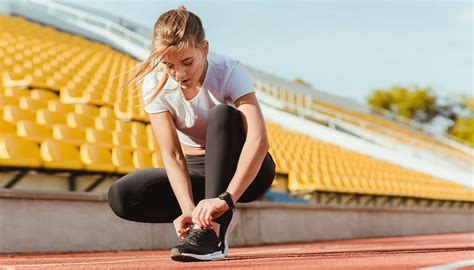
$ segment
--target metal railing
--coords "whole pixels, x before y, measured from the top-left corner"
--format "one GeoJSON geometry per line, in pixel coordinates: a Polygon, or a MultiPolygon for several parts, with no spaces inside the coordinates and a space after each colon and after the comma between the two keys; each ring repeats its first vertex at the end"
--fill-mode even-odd
{"type": "Polygon", "coordinates": [[[381,144],[377,139],[374,139],[374,132],[368,128],[378,131],[375,133],[384,135],[386,141],[383,145],[395,149],[402,147],[410,147],[409,153],[414,156],[418,157],[422,156],[419,151],[421,151],[427,154],[423,155],[424,159],[430,155],[434,157],[429,159],[438,163],[445,162],[451,160],[450,164],[460,168],[465,169],[470,167],[470,162],[469,158],[464,156],[455,154],[444,149],[436,148],[428,149],[419,145],[425,142],[407,135],[385,127],[379,126],[359,118],[353,117],[325,107],[318,105],[305,106],[301,104],[295,104],[275,97],[269,94],[259,91],[258,96],[261,101],[267,105],[286,111],[295,113],[299,116],[308,119],[321,123],[327,123],[327,126],[333,129],[337,129],[341,127],[344,129],[350,128],[353,130],[362,128],[366,132],[357,132],[357,137],[374,143],[381,144]],[[394,138],[403,138],[402,142],[394,138]],[[357,124],[350,124],[352,122],[357,124]]]}
{"type": "Polygon", "coordinates": [[[51,15],[57,16],[57,18],[69,21],[74,21],[78,23],[84,23],[103,28],[138,46],[149,50],[151,42],[150,38],[141,35],[117,23],[105,18],[68,6],[64,4],[52,1],[30,0],[27,2],[16,2],[12,3],[13,7],[24,5],[36,6],[45,8],[47,13],[51,15]]]}

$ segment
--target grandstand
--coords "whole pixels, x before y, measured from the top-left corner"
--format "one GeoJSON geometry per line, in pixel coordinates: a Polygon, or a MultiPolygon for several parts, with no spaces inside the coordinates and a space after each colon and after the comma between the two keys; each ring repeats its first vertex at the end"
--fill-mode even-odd
{"type": "MultiPolygon", "coordinates": [[[[143,168],[163,167],[160,150],[153,132],[138,88],[128,88],[121,92],[117,91],[119,85],[130,78],[131,73],[125,73],[146,55],[149,42],[143,29],[131,30],[103,17],[99,20],[89,11],[63,4],[31,1],[9,4],[7,12],[0,16],[0,156],[2,197],[9,197],[9,191],[25,199],[50,191],[82,194],[87,193],[102,199],[109,185],[124,174],[143,168]],[[43,16],[39,9],[49,9],[49,16],[43,16]],[[76,24],[69,16],[73,13],[79,16],[76,24]],[[101,28],[101,23],[107,23],[109,28],[101,28]]],[[[443,209],[439,214],[468,213],[474,208],[474,183],[472,183],[473,149],[447,137],[437,136],[417,130],[412,126],[373,114],[353,102],[280,79],[248,66],[266,119],[271,153],[275,160],[277,175],[271,190],[262,200],[271,201],[275,193],[302,199],[298,201],[313,206],[320,206],[405,209],[443,209]]],[[[460,222],[458,225],[439,227],[438,231],[465,231],[473,225],[460,222]]],[[[0,245],[0,252],[13,250],[0,245]]],[[[406,234],[420,233],[413,230],[402,232],[406,234]]],[[[466,214],[459,214],[460,220],[466,220],[466,214]]]]}

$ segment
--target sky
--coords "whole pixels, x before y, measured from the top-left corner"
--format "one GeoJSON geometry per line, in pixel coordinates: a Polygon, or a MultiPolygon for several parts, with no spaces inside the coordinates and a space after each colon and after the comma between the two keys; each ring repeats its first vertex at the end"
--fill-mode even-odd
{"type": "Polygon", "coordinates": [[[155,1],[67,0],[74,3],[111,13],[151,28],[161,14],[180,5],[184,5],[201,18],[211,51],[240,61],[248,65],[287,80],[300,78],[308,82],[316,89],[336,95],[350,98],[365,103],[373,90],[397,85],[411,88],[416,87],[431,87],[438,96],[444,97],[462,94],[474,96],[473,83],[473,5],[471,1],[448,0],[440,1],[356,1],[272,1],[155,1]]]}

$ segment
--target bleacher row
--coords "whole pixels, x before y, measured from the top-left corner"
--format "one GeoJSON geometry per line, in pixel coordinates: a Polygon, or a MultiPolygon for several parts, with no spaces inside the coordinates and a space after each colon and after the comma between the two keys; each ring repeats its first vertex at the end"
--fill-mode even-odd
{"type": "MultiPolygon", "coordinates": [[[[0,141],[0,167],[15,167],[40,168],[54,170],[75,170],[124,174],[140,168],[163,167],[161,155],[147,115],[143,108],[143,100],[136,88],[128,88],[123,91],[117,91],[118,86],[131,76],[127,72],[137,61],[105,45],[30,22],[22,18],[9,16],[0,16],[0,68],[2,75],[0,81],[1,126],[0,141]]],[[[304,135],[288,131],[272,123],[266,123],[270,141],[270,151],[277,165],[277,173],[288,177],[288,190],[329,191],[335,192],[417,197],[444,200],[474,201],[474,191],[460,185],[384,162],[319,141],[304,135]]]]}
{"type": "Polygon", "coordinates": [[[418,198],[455,200],[466,200],[473,201],[474,191],[466,188],[462,185],[433,177],[429,175],[408,169],[352,151],[344,149],[338,146],[316,140],[306,135],[286,131],[277,125],[269,123],[267,128],[269,131],[270,151],[275,160],[278,173],[288,174],[288,190],[293,191],[319,191],[391,196],[400,196],[418,198]]]}

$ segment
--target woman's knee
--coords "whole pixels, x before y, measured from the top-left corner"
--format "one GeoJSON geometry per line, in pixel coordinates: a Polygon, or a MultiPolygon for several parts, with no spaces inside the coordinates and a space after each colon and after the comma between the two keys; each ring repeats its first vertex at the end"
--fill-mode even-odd
{"type": "Polygon", "coordinates": [[[215,106],[210,110],[210,111],[208,115],[208,126],[219,128],[224,128],[228,126],[231,122],[236,120],[240,120],[240,116],[238,110],[231,106],[226,104],[220,104],[215,106]]]}
{"type": "Polygon", "coordinates": [[[125,204],[123,190],[121,190],[120,184],[117,180],[109,186],[107,194],[107,200],[112,211],[118,216],[123,218],[126,216],[125,211],[125,204]]]}
{"type": "Polygon", "coordinates": [[[143,179],[146,175],[148,173],[142,170],[138,170],[129,173],[123,176],[110,185],[107,192],[107,199],[110,206],[113,212],[119,217],[126,218],[128,206],[130,199],[134,197],[134,193],[138,188],[139,183],[138,179],[143,179]]]}

